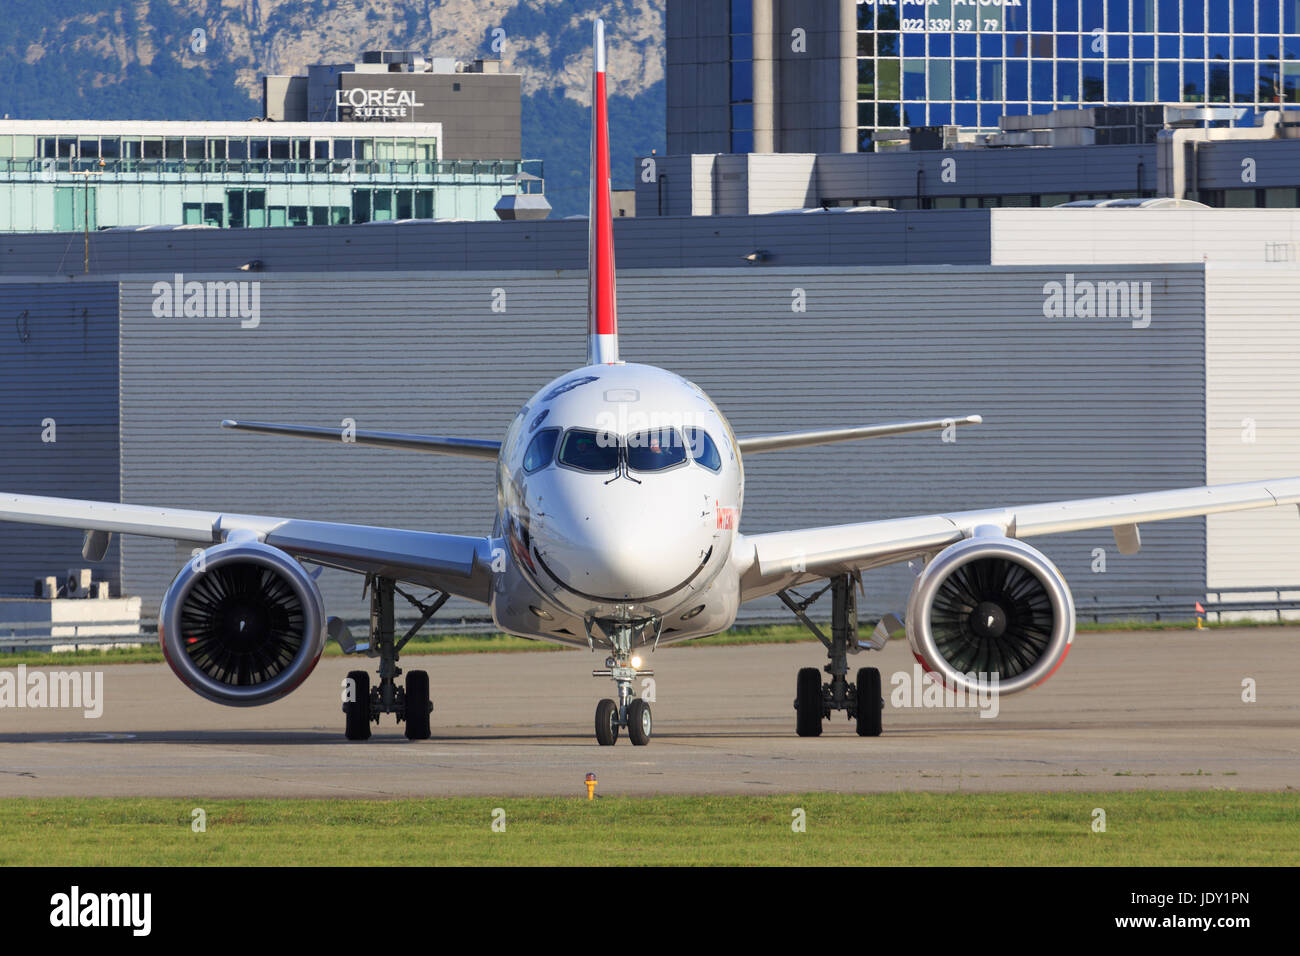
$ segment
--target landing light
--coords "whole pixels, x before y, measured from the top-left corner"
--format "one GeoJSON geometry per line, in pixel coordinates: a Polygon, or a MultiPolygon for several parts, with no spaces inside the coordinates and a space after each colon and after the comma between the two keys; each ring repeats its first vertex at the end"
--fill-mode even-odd
{"type": "Polygon", "coordinates": [[[638,656],[633,656],[630,661],[632,668],[637,669],[641,668],[642,662],[642,658],[638,656]]]}

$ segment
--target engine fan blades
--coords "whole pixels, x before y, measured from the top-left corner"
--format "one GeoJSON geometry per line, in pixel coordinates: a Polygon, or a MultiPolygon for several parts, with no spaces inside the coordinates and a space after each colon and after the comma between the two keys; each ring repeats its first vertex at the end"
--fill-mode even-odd
{"type": "Polygon", "coordinates": [[[185,650],[196,667],[213,679],[229,685],[246,686],[265,684],[290,665],[304,643],[305,615],[301,601],[289,582],[268,567],[234,562],[210,569],[196,579],[181,608],[181,628],[185,650]]]}
{"type": "Polygon", "coordinates": [[[1054,616],[1050,595],[1040,580],[1020,563],[1001,556],[975,559],[959,567],[937,588],[930,614],[931,629],[937,650],[954,668],[963,673],[998,673],[1003,679],[1016,676],[1035,664],[1046,651],[1052,636],[1054,616]]]}

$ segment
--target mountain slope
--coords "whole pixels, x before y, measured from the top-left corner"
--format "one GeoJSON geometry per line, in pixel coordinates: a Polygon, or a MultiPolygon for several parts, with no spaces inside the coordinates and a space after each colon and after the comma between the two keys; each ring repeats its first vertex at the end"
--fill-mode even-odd
{"type": "Polygon", "coordinates": [[[398,48],[467,60],[482,56],[500,56],[504,70],[522,74],[524,155],[544,159],[548,193],[557,216],[585,213],[591,20],[596,14],[607,18],[611,91],[611,130],[615,184],[631,184],[633,156],[664,148],[664,13],[658,0],[348,0],[106,0],[45,0],[40,4],[7,4],[0,26],[0,70],[9,80],[0,92],[0,112],[18,118],[185,119],[243,119],[261,115],[261,75],[297,73],[313,62],[351,62],[365,49],[398,48]]]}

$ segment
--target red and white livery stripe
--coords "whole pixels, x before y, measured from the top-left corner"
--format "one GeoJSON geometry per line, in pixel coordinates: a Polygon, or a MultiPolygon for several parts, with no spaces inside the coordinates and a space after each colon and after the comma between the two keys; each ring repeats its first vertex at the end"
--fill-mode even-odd
{"type": "Polygon", "coordinates": [[[604,31],[604,20],[596,19],[594,26],[592,104],[591,171],[589,222],[588,364],[615,364],[619,362],[618,352],[613,231],[604,31]]]}

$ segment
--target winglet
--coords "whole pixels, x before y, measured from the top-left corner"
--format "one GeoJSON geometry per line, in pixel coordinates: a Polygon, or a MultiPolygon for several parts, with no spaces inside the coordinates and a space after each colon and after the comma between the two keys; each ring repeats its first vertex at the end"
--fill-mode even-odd
{"type": "Polygon", "coordinates": [[[609,143],[604,26],[603,20],[598,18],[594,24],[592,101],[591,170],[589,218],[588,364],[618,364],[617,321],[609,143]]]}

